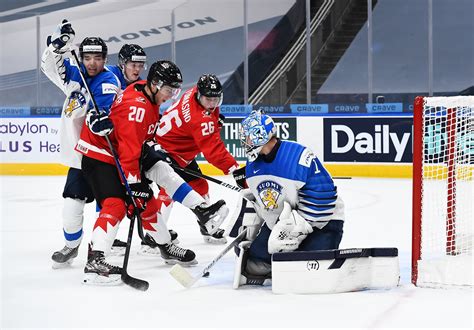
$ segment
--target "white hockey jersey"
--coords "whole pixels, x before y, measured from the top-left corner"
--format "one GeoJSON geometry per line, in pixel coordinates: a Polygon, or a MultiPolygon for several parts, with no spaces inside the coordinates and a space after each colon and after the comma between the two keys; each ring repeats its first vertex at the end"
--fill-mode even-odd
{"type": "MultiPolygon", "coordinates": [[[[93,107],[91,100],[84,86],[77,67],[71,63],[71,60],[53,52],[47,47],[42,56],[41,68],[44,74],[57,86],[63,91],[66,96],[61,115],[60,138],[60,149],[61,163],[70,167],[81,169],[81,163],[82,155],[74,150],[80,135],[87,111],[93,107]]],[[[82,70],[85,74],[86,80],[100,110],[108,112],[117,94],[120,90],[120,83],[117,77],[111,72],[106,69],[94,77],[88,77],[84,66],[82,70]]]]}
{"type": "Polygon", "coordinates": [[[315,155],[307,148],[295,142],[285,141],[279,141],[272,154],[267,157],[259,156],[254,162],[247,162],[246,169],[247,183],[259,206],[257,210],[258,216],[265,220],[268,226],[272,229],[282,211],[284,200],[294,209],[314,227],[322,228],[331,220],[344,220],[344,203],[337,193],[337,189],[330,175],[315,155]]]}

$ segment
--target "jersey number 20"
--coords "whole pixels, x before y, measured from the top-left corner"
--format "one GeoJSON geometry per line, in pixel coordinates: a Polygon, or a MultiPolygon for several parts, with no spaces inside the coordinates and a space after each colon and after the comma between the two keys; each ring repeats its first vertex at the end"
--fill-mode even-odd
{"type": "Polygon", "coordinates": [[[129,121],[131,121],[142,122],[144,117],[145,111],[145,109],[143,108],[132,106],[130,108],[130,112],[128,116],[129,121]]]}

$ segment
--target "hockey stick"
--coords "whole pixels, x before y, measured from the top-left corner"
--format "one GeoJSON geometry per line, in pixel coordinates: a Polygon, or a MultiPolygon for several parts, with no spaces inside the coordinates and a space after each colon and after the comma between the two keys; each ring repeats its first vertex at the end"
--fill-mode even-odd
{"type": "Polygon", "coordinates": [[[170,162],[170,166],[174,169],[179,170],[196,177],[205,179],[209,181],[213,182],[230,189],[239,192],[243,190],[243,189],[237,186],[232,185],[222,181],[206,175],[186,168],[180,167],[180,166],[170,162]]]}
{"type": "MultiPolygon", "coordinates": [[[[132,277],[127,272],[129,257],[131,248],[131,244],[135,219],[136,217],[138,220],[138,231],[142,230],[141,225],[141,218],[135,201],[132,197],[132,193],[127,181],[122,167],[117,154],[108,136],[106,134],[105,138],[108,144],[114,159],[118,171],[127,193],[132,201],[134,208],[134,215],[130,221],[130,226],[127,241],[126,249],[123,264],[121,278],[124,283],[138,290],[145,291],[149,288],[149,284],[147,281],[132,277]]],[[[76,62],[78,69],[80,75],[86,89],[91,98],[95,111],[99,111],[97,104],[81,69],[79,60],[74,49],[72,49],[71,52],[76,62]]],[[[143,230],[141,233],[141,237],[143,237],[143,230]]]]}
{"type": "Polygon", "coordinates": [[[178,264],[174,265],[169,272],[173,278],[186,288],[189,288],[197,282],[201,278],[207,275],[210,269],[228,252],[234,247],[238,245],[246,236],[247,232],[247,228],[246,228],[226,247],[206,266],[199,272],[199,274],[193,277],[188,271],[178,264]]]}

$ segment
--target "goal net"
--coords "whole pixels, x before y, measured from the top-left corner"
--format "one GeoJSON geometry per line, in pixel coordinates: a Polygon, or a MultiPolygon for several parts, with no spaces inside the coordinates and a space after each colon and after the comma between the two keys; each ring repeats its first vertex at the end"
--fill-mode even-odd
{"type": "Polygon", "coordinates": [[[412,248],[412,282],[416,285],[422,287],[472,287],[472,271],[474,187],[474,96],[454,96],[452,97],[417,97],[415,101],[413,143],[413,213],[412,248]]]}

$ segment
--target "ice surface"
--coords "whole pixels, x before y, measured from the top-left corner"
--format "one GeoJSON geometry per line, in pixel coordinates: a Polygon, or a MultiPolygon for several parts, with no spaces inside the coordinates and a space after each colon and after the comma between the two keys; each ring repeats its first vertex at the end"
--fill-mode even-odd
{"type": "MultiPolygon", "coordinates": [[[[52,270],[50,259],[52,252],[63,247],[61,220],[63,177],[1,176],[0,266],[1,291],[0,328],[16,327],[43,328],[87,328],[196,327],[211,328],[244,327],[295,328],[347,327],[368,328],[393,327],[473,327],[473,303],[472,290],[450,289],[423,289],[414,287],[410,282],[411,214],[411,179],[365,179],[335,180],[346,205],[346,221],[341,248],[358,247],[397,247],[400,253],[401,287],[386,291],[378,290],[328,295],[274,295],[269,287],[246,286],[236,290],[232,289],[234,257],[230,251],[212,270],[209,278],[203,278],[190,289],[185,289],[168,274],[170,268],[158,258],[137,256],[139,241],[135,235],[129,265],[129,274],[150,281],[150,289],[146,292],[137,291],[125,285],[114,287],[102,287],[86,286],[81,283],[86,256],[87,243],[90,239],[95,209],[91,203],[86,207],[85,235],[78,257],[70,269],[52,270]]],[[[179,233],[180,245],[196,252],[199,264],[190,270],[196,273],[222,250],[223,246],[208,245],[203,242],[193,214],[178,204],[173,211],[169,226],[179,233]]],[[[210,182],[212,200],[223,197],[232,209],[239,194],[210,182]]],[[[124,219],[118,237],[125,240],[129,222],[124,219]]],[[[111,262],[122,263],[118,257],[111,262]]],[[[218,177],[231,183],[230,178],[218,177]]]]}

